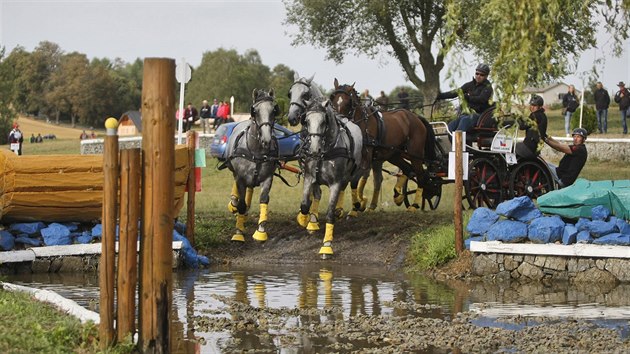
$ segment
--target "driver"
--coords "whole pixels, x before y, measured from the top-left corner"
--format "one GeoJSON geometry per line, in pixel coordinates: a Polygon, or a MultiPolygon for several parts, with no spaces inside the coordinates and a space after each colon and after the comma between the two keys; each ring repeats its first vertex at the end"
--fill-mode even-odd
{"type": "Polygon", "coordinates": [[[529,119],[525,121],[519,118],[519,129],[526,131],[524,140],[522,142],[518,142],[515,147],[515,152],[517,155],[526,159],[534,159],[539,155],[542,144],[539,149],[539,141],[547,136],[547,118],[544,107],[543,109],[544,101],[540,95],[532,95],[529,104],[529,108],[530,112],[529,119]]]}
{"type": "Polygon", "coordinates": [[[493,94],[493,89],[491,83],[487,78],[490,72],[489,66],[483,63],[476,66],[475,75],[472,81],[466,83],[459,89],[443,93],[439,93],[436,99],[446,99],[458,97],[458,91],[462,91],[465,102],[471,111],[470,114],[462,114],[457,118],[448,124],[449,131],[453,132],[457,130],[466,131],[477,124],[478,119],[482,113],[491,107],[491,101],[493,94]]]}
{"type": "Polygon", "coordinates": [[[568,186],[574,183],[585,164],[587,159],[587,150],[584,144],[587,136],[587,131],[583,128],[575,128],[572,133],[573,145],[566,145],[557,141],[550,136],[547,136],[544,140],[549,146],[558,151],[565,153],[564,157],[560,160],[559,167],[549,163],[548,164],[555,180],[556,180],[560,188],[568,186]]]}

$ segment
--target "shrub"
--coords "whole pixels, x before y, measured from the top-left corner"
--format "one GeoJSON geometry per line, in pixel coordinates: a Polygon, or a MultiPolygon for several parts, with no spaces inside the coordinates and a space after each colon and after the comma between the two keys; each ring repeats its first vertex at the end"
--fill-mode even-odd
{"type": "MultiPolygon", "coordinates": [[[[584,105],[584,113],[582,117],[582,127],[586,129],[589,134],[596,132],[598,128],[596,114],[594,107],[584,105]]],[[[580,107],[572,116],[570,124],[571,129],[579,127],[580,117],[580,107]]]]}

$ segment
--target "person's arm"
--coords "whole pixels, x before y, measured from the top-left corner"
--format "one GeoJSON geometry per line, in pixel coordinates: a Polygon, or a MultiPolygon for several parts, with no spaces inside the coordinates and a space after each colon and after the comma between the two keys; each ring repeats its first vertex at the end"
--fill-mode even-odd
{"type": "Polygon", "coordinates": [[[567,154],[572,154],[572,151],[568,145],[559,142],[554,139],[551,136],[547,136],[544,140],[545,143],[554,149],[560,152],[567,154]]]}
{"type": "Polygon", "coordinates": [[[458,93],[456,92],[459,90],[452,90],[454,91],[443,92],[439,93],[436,98],[436,100],[445,99],[450,99],[458,97],[458,93]]]}
{"type": "Polygon", "coordinates": [[[543,113],[542,113],[537,123],[540,136],[541,139],[545,139],[547,136],[547,127],[548,123],[546,115],[543,113]]]}
{"type": "Polygon", "coordinates": [[[608,107],[610,104],[610,97],[608,93],[608,91],[603,91],[605,92],[604,99],[605,103],[604,101],[606,107],[608,107]]]}
{"type": "Polygon", "coordinates": [[[568,100],[569,96],[569,95],[568,93],[564,95],[562,99],[562,106],[566,108],[568,106],[569,98],[568,100]]]}

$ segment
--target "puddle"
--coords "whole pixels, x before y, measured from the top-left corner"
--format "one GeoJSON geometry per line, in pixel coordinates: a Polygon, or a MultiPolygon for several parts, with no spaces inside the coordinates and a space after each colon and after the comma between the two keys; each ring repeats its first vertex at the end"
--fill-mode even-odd
{"type": "MultiPolygon", "coordinates": [[[[391,341],[399,339],[370,331],[383,324],[369,321],[403,321],[420,318],[440,326],[446,321],[456,323],[460,313],[469,313],[464,321],[478,326],[518,331],[526,327],[539,326],[541,318],[546,318],[546,324],[571,323],[575,318],[586,320],[595,327],[613,329],[623,338],[628,338],[630,331],[630,285],[573,287],[563,283],[546,286],[540,283],[497,285],[481,283],[463,285],[438,283],[420,275],[408,276],[402,273],[390,273],[382,269],[362,266],[310,267],[274,266],[254,268],[233,268],[217,267],[205,270],[176,272],[173,279],[172,350],[177,353],[252,351],[284,353],[347,352],[368,348],[391,347],[391,341]]],[[[98,280],[95,274],[22,274],[6,277],[6,281],[55,291],[87,308],[98,311],[98,280]]],[[[415,348],[414,352],[437,353],[458,351],[455,345],[433,347],[425,344],[415,348]]]]}

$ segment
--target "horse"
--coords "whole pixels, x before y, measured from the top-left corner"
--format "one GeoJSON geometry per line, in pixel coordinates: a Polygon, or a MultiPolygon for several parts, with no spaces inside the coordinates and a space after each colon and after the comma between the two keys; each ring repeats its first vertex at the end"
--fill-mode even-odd
{"type": "MultiPolygon", "coordinates": [[[[296,126],[298,123],[304,125],[304,120],[306,112],[307,101],[320,100],[324,98],[324,96],[318,87],[313,83],[314,75],[309,78],[301,77],[295,71],[294,78],[294,82],[289,89],[288,96],[290,100],[290,104],[288,114],[288,120],[291,126],[296,126]]],[[[307,226],[308,232],[314,232],[319,230],[318,218],[319,198],[316,198],[311,205],[310,216],[310,220],[307,226]]],[[[336,210],[339,216],[343,213],[343,192],[342,190],[336,210]]],[[[321,195],[321,190],[314,194],[321,195]]],[[[304,133],[300,136],[304,141],[304,133]]],[[[317,190],[319,186],[313,187],[317,190]]]]}
{"type": "Polygon", "coordinates": [[[236,215],[236,229],[231,241],[244,242],[245,223],[254,187],[261,186],[260,203],[260,212],[257,229],[253,235],[253,239],[260,242],[266,241],[268,237],[265,227],[268,215],[269,192],[271,188],[274,174],[278,164],[278,147],[276,139],[272,132],[276,116],[280,115],[280,110],[275,100],[273,89],[267,91],[254,89],[252,94],[253,98],[250,114],[250,119],[237,125],[228,139],[226,165],[233,172],[234,182],[228,209],[236,215]]]}
{"type": "Polygon", "coordinates": [[[324,260],[333,255],[332,245],[335,220],[337,216],[335,211],[340,192],[344,190],[354,174],[358,171],[358,164],[361,158],[363,140],[359,126],[336,114],[328,100],[322,98],[307,102],[304,123],[306,130],[305,140],[299,159],[304,176],[304,186],[300,208],[297,218],[298,223],[303,227],[307,227],[312,200],[311,195],[318,200],[321,196],[321,189],[314,187],[322,185],[328,186],[330,193],[326,217],[326,226],[323,245],[318,253],[324,260]]]}
{"type": "MultiPolygon", "coordinates": [[[[404,199],[402,192],[402,187],[408,178],[415,178],[418,185],[422,188],[426,186],[429,179],[428,173],[424,170],[423,163],[436,160],[434,132],[430,124],[425,118],[418,116],[406,109],[397,109],[392,111],[382,112],[362,105],[358,94],[353,85],[340,85],[335,77],[334,82],[335,88],[330,98],[336,111],[346,116],[359,126],[362,132],[364,143],[364,158],[371,163],[372,170],[374,174],[374,191],[370,206],[372,210],[376,208],[382,182],[382,166],[384,161],[388,161],[401,169],[403,173],[398,179],[394,191],[394,201],[396,205],[401,205],[404,199]]],[[[364,166],[364,172],[361,178],[351,184],[354,209],[355,214],[358,206],[362,206],[364,200],[363,189],[369,170],[364,166]]],[[[423,196],[420,187],[416,192],[413,204],[409,206],[408,210],[413,211],[418,209],[423,196]]]]}

